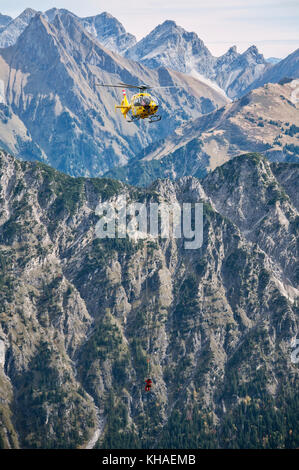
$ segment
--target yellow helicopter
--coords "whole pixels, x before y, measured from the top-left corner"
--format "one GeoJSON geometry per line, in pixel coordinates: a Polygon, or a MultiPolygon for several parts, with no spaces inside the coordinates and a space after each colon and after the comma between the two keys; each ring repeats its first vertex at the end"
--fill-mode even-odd
{"type": "Polygon", "coordinates": [[[145,91],[150,89],[171,88],[177,88],[177,86],[162,86],[154,87],[143,85],[137,86],[123,83],[119,83],[115,85],[101,84],[96,84],[96,86],[119,88],[123,88],[123,98],[120,105],[115,105],[115,109],[120,109],[120,110],[126,120],[129,113],[130,119],[126,122],[133,122],[137,120],[144,119],[148,118],[150,123],[157,122],[161,120],[161,116],[156,114],[158,110],[159,106],[157,98],[150,94],[145,91]],[[138,89],[139,93],[136,94],[131,97],[130,104],[129,102],[124,87],[131,89],[138,89]]]}

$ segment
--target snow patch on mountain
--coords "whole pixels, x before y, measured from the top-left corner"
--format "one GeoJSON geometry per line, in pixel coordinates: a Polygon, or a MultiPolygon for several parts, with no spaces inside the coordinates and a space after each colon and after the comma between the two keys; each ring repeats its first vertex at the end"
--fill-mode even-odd
{"type": "Polygon", "coordinates": [[[204,76],[198,72],[194,69],[193,69],[189,72],[189,76],[190,75],[212,88],[219,93],[220,93],[226,98],[230,101],[232,101],[231,98],[229,98],[224,90],[215,82],[204,76]]]}
{"type": "Polygon", "coordinates": [[[5,361],[5,346],[4,341],[0,339],[0,367],[4,367],[5,361]]]}
{"type": "Polygon", "coordinates": [[[0,80],[0,103],[5,103],[5,90],[4,81],[2,80],[0,80]]]}

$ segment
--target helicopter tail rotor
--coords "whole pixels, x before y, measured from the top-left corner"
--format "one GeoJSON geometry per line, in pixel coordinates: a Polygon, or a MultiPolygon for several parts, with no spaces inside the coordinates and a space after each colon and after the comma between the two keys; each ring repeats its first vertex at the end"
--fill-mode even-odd
{"type": "Polygon", "coordinates": [[[123,95],[123,99],[120,106],[115,105],[115,109],[119,108],[126,119],[126,117],[128,112],[131,108],[131,107],[128,101],[125,89],[122,90],[123,95]]]}

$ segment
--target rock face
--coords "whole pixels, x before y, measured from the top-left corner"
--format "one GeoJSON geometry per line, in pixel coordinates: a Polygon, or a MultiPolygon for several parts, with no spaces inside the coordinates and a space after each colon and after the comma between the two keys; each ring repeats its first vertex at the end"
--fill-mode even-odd
{"type": "MultiPolygon", "coordinates": [[[[26,28],[30,22],[37,12],[34,9],[26,8],[17,18],[13,19],[5,24],[3,29],[0,29],[0,48],[8,47],[16,43],[17,39],[26,28]]],[[[7,20],[5,18],[4,22],[7,20]]],[[[1,22],[1,17],[0,20],[1,22]]],[[[3,21],[2,24],[3,26],[3,21]]]]}
{"type": "Polygon", "coordinates": [[[169,180],[159,181],[147,189],[137,189],[109,179],[71,178],[41,163],[19,162],[2,150],[0,174],[1,207],[0,222],[0,448],[67,448],[96,446],[106,448],[124,447],[205,448],[215,447],[254,448],[298,447],[298,368],[291,360],[291,342],[298,332],[296,257],[296,234],[298,230],[298,164],[270,163],[258,154],[243,155],[218,168],[203,180],[186,177],[174,183],[169,180]],[[164,238],[139,240],[95,238],[96,208],[99,201],[115,201],[122,193],[131,202],[203,202],[203,246],[196,250],[186,250],[182,239],[164,238]],[[153,384],[152,393],[143,392],[149,367],[153,384]]]}
{"type": "Polygon", "coordinates": [[[6,15],[4,15],[0,13],[0,31],[4,29],[12,19],[10,16],[6,15]]]}
{"type": "Polygon", "coordinates": [[[290,80],[283,84],[268,84],[252,91],[242,98],[220,109],[186,124],[177,129],[173,134],[157,143],[148,147],[135,159],[123,167],[113,169],[108,175],[131,184],[146,185],[157,178],[166,177],[172,179],[189,175],[201,177],[218,166],[243,152],[248,152],[252,150],[263,153],[270,161],[281,161],[298,162],[299,150],[298,142],[299,124],[299,117],[298,104],[292,99],[296,83],[290,80]]]}
{"type": "Polygon", "coordinates": [[[131,34],[126,32],[126,31],[122,24],[115,18],[107,12],[103,12],[101,14],[91,17],[84,18],[80,20],[81,24],[107,48],[112,51],[123,55],[127,49],[134,46],[136,42],[136,38],[131,34]]]}
{"type": "Polygon", "coordinates": [[[173,21],[168,20],[158,26],[150,33],[129,50],[127,51],[126,56],[136,61],[141,62],[151,68],[157,68],[161,66],[167,67],[185,73],[189,73],[194,70],[208,77],[212,76],[215,59],[204,44],[195,33],[188,32],[178,25],[173,21]]]}
{"type": "Polygon", "coordinates": [[[277,83],[286,78],[292,79],[299,78],[299,49],[298,49],[284,59],[275,64],[274,66],[267,70],[258,78],[250,85],[250,88],[255,88],[269,82],[277,83]]]}
{"type": "Polygon", "coordinates": [[[230,98],[235,98],[244,95],[249,89],[252,83],[259,79],[262,74],[271,67],[264,58],[262,54],[260,54],[255,46],[251,46],[242,54],[238,53],[235,46],[230,48],[227,53],[217,59],[215,67],[215,79],[219,86],[224,89],[230,98]]]}
{"type": "MultiPolygon", "coordinates": [[[[122,57],[102,47],[100,43],[84,29],[74,15],[60,11],[58,14],[50,16],[52,22],[48,23],[42,14],[37,14],[12,47],[0,50],[0,93],[3,102],[11,113],[17,117],[28,132],[27,140],[35,142],[31,158],[47,161],[53,166],[72,175],[98,176],[118,164],[124,164],[149,144],[163,137],[173,130],[185,120],[202,115],[228,102],[224,96],[207,85],[191,77],[166,69],[152,70],[122,57]],[[156,93],[160,102],[163,119],[156,128],[151,125],[141,122],[136,124],[126,122],[121,114],[115,112],[115,105],[121,102],[121,90],[96,87],[96,83],[145,83],[152,85],[179,85],[180,89],[159,89],[156,93]]],[[[14,147],[9,147],[8,142],[16,137],[9,135],[13,132],[6,125],[0,138],[7,150],[16,152],[17,157],[28,158],[22,150],[22,145],[27,145],[21,137],[21,131],[17,128],[18,142],[14,147]]]]}

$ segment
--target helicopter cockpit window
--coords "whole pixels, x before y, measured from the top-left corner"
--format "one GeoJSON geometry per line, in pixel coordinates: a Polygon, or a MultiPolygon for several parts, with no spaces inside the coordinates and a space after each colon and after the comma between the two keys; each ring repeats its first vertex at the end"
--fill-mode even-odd
{"type": "Polygon", "coordinates": [[[152,94],[151,99],[154,103],[156,105],[158,105],[159,104],[158,99],[154,96],[152,94]]]}
{"type": "Polygon", "coordinates": [[[151,100],[150,97],[146,96],[139,96],[141,97],[137,97],[134,101],[134,106],[145,106],[150,105],[151,100]]]}
{"type": "Polygon", "coordinates": [[[134,106],[141,106],[141,102],[140,97],[138,97],[134,99],[134,106]]]}

